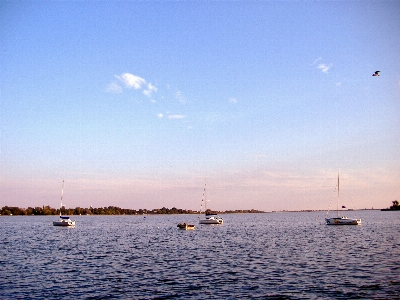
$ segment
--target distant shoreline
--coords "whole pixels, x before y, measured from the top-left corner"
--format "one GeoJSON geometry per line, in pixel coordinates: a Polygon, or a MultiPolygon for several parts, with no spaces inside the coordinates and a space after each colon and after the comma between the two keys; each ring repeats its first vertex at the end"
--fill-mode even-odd
{"type": "Polygon", "coordinates": [[[17,215],[24,215],[28,216],[37,215],[60,215],[58,214],[67,215],[160,215],[183,214],[200,214],[209,213],[214,214],[257,213],[266,213],[263,211],[253,209],[245,210],[235,210],[217,211],[207,210],[204,212],[183,209],[179,209],[174,207],[170,209],[164,207],[160,209],[154,209],[150,210],[146,209],[126,209],[113,206],[98,208],[82,208],[78,207],[74,208],[68,208],[56,209],[49,206],[21,208],[17,207],[4,206],[0,210],[0,215],[10,216],[17,215]]]}
{"type": "MultiPolygon", "coordinates": [[[[204,214],[205,212],[191,210],[179,209],[174,207],[170,209],[164,207],[160,209],[154,209],[150,210],[146,209],[125,209],[112,206],[99,208],[82,208],[78,207],[69,209],[65,208],[61,209],[61,214],[66,215],[168,215],[191,214],[195,215],[198,214],[204,214]]],[[[0,209],[0,216],[14,216],[19,215],[25,216],[48,215],[60,215],[60,209],[52,208],[48,206],[22,208],[5,206],[0,209]]],[[[215,211],[207,210],[207,213],[218,214],[268,213],[290,213],[297,212],[295,213],[304,212],[327,212],[327,210],[291,210],[267,211],[269,212],[252,209],[247,210],[235,210],[215,211]]],[[[342,210],[342,212],[350,211],[364,211],[369,210],[376,211],[374,210],[387,211],[396,211],[393,209],[375,209],[373,208],[369,209],[366,208],[360,209],[342,210]]],[[[330,212],[334,212],[336,210],[330,210],[330,212]]]]}
{"type": "MultiPolygon", "coordinates": [[[[294,211],[287,210],[284,210],[280,211],[271,211],[274,212],[325,212],[328,210],[292,210],[294,211]]],[[[341,212],[354,211],[358,211],[373,210],[371,211],[377,210],[381,210],[383,209],[365,208],[363,209],[344,209],[340,210],[341,212]]],[[[329,210],[329,212],[336,212],[336,210],[329,210]]]]}

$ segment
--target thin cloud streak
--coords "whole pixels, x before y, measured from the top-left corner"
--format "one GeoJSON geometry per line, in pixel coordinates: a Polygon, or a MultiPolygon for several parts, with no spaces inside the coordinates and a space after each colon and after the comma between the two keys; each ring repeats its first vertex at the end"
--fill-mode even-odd
{"type": "Polygon", "coordinates": [[[319,57],[316,59],[315,60],[311,65],[313,65],[319,61],[322,60],[322,57],[319,57]]]}

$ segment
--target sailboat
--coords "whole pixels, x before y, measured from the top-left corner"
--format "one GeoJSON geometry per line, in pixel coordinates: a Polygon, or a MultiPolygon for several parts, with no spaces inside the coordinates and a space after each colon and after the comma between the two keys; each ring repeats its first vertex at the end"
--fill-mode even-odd
{"type": "Polygon", "coordinates": [[[352,219],[345,216],[339,216],[340,193],[340,179],[339,177],[340,171],[339,169],[338,175],[337,188],[338,192],[337,197],[337,217],[329,218],[325,218],[326,224],[329,225],[361,225],[361,219],[352,219]]]}
{"type": "Polygon", "coordinates": [[[76,222],[76,220],[71,220],[69,216],[62,216],[61,214],[62,204],[64,185],[64,181],[63,179],[62,186],[61,200],[60,211],[60,219],[57,221],[53,221],[53,226],[75,226],[76,222]]]}
{"type": "Polygon", "coordinates": [[[206,218],[202,219],[199,218],[199,224],[223,224],[223,219],[219,216],[216,214],[207,211],[207,201],[210,201],[206,199],[206,182],[205,184],[202,201],[200,212],[201,213],[202,212],[203,202],[204,202],[205,217],[206,218]]]}

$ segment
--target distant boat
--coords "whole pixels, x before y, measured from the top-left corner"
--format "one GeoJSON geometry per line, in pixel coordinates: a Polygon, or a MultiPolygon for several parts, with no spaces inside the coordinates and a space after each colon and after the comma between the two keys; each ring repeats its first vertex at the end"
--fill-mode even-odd
{"type": "Polygon", "coordinates": [[[61,214],[62,204],[64,185],[64,181],[63,179],[62,188],[61,198],[60,213],[60,219],[57,221],[53,221],[53,226],[66,226],[68,227],[75,226],[76,222],[75,220],[71,220],[69,216],[62,216],[61,214]]]}
{"type": "Polygon", "coordinates": [[[338,177],[337,186],[338,190],[337,201],[337,217],[331,218],[325,218],[325,220],[327,225],[361,225],[361,219],[352,219],[345,216],[339,216],[339,212],[340,194],[340,184],[339,173],[341,172],[338,172],[338,177]]]}
{"type": "Polygon", "coordinates": [[[202,219],[199,218],[199,224],[223,224],[223,219],[219,216],[216,214],[207,212],[207,201],[210,201],[206,199],[206,183],[205,185],[203,195],[203,197],[200,212],[201,213],[203,205],[203,201],[204,203],[205,217],[206,218],[202,219]]]}
{"type": "Polygon", "coordinates": [[[195,229],[195,225],[188,224],[186,223],[180,223],[176,226],[180,229],[185,230],[193,230],[195,229]]]}
{"type": "Polygon", "coordinates": [[[219,216],[216,214],[206,214],[204,219],[200,219],[199,222],[199,224],[223,224],[223,219],[219,216]]]}
{"type": "Polygon", "coordinates": [[[75,220],[71,220],[69,216],[61,216],[60,214],[60,218],[59,221],[53,221],[53,226],[75,226],[76,221],[75,220]]]}

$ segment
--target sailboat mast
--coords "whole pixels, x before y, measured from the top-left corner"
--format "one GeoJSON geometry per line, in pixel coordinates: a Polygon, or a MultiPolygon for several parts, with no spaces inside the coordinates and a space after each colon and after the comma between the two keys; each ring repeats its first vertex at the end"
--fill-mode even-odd
{"type": "Polygon", "coordinates": [[[340,170],[338,173],[338,194],[337,209],[337,217],[339,217],[339,211],[340,195],[340,189],[339,180],[339,176],[340,170]]]}
{"type": "Polygon", "coordinates": [[[206,202],[207,204],[206,195],[206,181],[205,179],[205,183],[204,187],[202,201],[201,200],[200,214],[203,210],[203,203],[204,205],[204,212],[206,212],[207,208],[206,202]]]}
{"type": "Polygon", "coordinates": [[[204,204],[205,214],[207,210],[207,205],[206,190],[206,183],[205,181],[204,194],[204,204]]]}
{"type": "Polygon", "coordinates": [[[63,194],[64,185],[64,181],[63,179],[62,186],[62,190],[60,204],[60,217],[61,215],[62,204],[63,194]]]}

